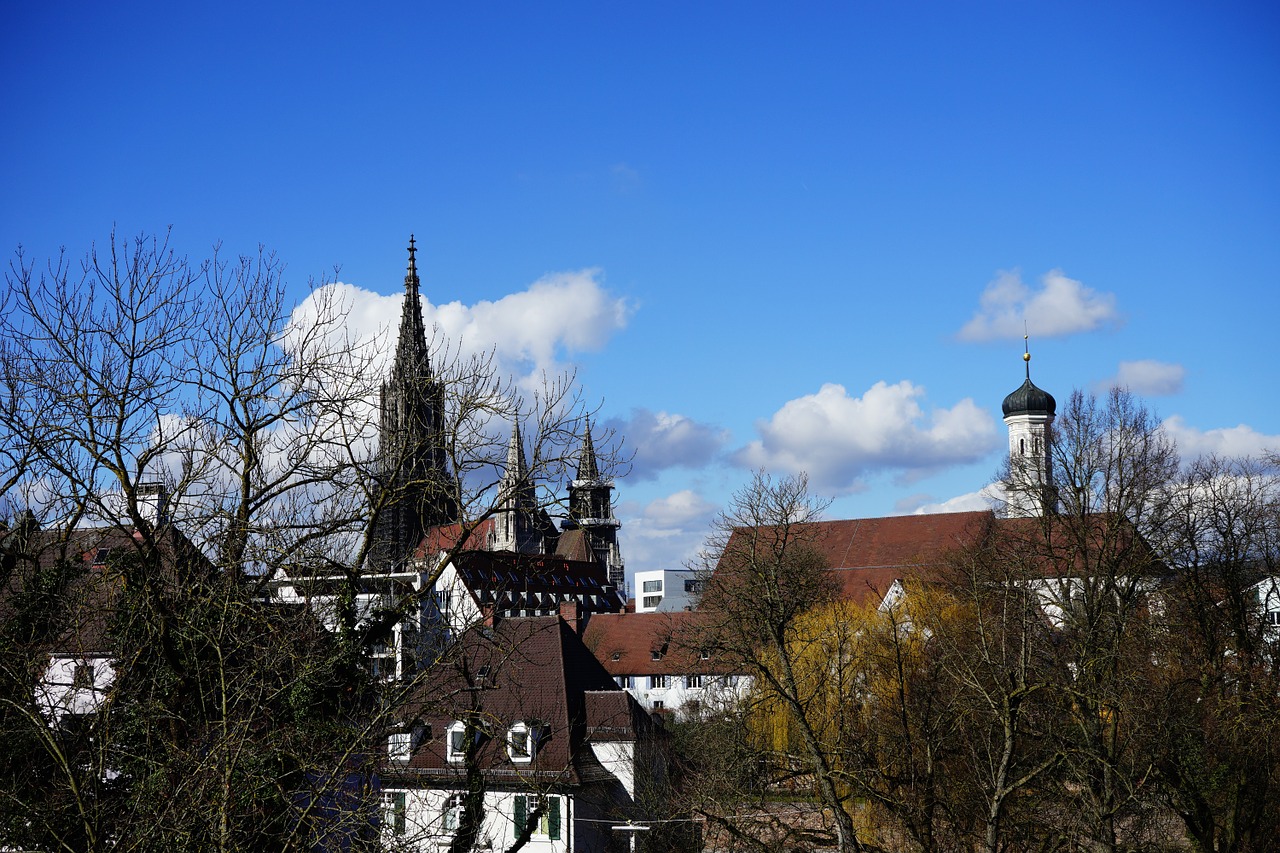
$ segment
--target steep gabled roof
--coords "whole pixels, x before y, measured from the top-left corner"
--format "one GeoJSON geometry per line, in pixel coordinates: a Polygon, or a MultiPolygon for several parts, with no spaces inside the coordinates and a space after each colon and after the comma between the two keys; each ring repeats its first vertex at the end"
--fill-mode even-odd
{"type": "MultiPolygon", "coordinates": [[[[1166,568],[1130,521],[1114,514],[1096,514],[1083,519],[1070,516],[999,518],[989,511],[979,511],[815,522],[796,526],[795,535],[819,552],[838,583],[841,597],[856,603],[879,602],[896,581],[911,578],[926,581],[937,580],[948,553],[994,534],[1018,554],[1024,571],[1043,578],[1083,577],[1097,572],[1097,560],[1112,560],[1122,553],[1134,572],[1152,577],[1167,574],[1166,568]]],[[[748,530],[739,528],[731,536],[725,553],[740,553],[747,545],[748,530]]]]}
{"type": "Polygon", "coordinates": [[[493,782],[514,784],[533,779],[563,786],[581,782],[583,762],[592,763],[585,748],[590,740],[634,739],[652,734],[652,724],[627,693],[620,690],[570,626],[558,617],[532,617],[500,620],[494,626],[476,626],[461,635],[440,660],[423,675],[407,706],[407,717],[429,726],[432,735],[404,765],[389,764],[389,775],[437,780],[460,779],[463,767],[447,758],[447,728],[471,714],[486,733],[476,761],[493,782]],[[517,721],[543,727],[546,733],[530,764],[513,763],[506,753],[506,734],[517,721]]]}
{"type": "MultiPolygon", "coordinates": [[[[141,534],[121,527],[34,530],[19,541],[17,529],[0,533],[0,553],[4,562],[0,595],[0,624],[11,619],[20,597],[37,592],[63,560],[67,569],[65,586],[48,592],[57,598],[56,632],[38,641],[41,648],[48,653],[90,657],[106,656],[113,652],[110,630],[115,615],[117,599],[125,580],[114,567],[117,559],[138,550],[141,534]]],[[[161,564],[169,570],[160,580],[164,583],[183,583],[172,570],[181,564],[212,572],[212,567],[188,539],[168,524],[156,532],[161,564]]]]}

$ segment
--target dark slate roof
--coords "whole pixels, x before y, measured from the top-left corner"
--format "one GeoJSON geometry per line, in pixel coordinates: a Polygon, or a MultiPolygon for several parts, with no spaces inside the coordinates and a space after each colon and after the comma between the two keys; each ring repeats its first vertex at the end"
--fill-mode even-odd
{"type": "MultiPolygon", "coordinates": [[[[124,580],[112,567],[112,557],[138,548],[138,533],[118,527],[80,528],[69,531],[53,529],[33,531],[23,542],[18,540],[19,532],[7,530],[0,534],[0,553],[3,557],[3,572],[0,576],[0,623],[12,614],[16,598],[27,593],[37,572],[49,572],[64,558],[72,565],[67,584],[59,593],[61,609],[56,634],[39,641],[40,648],[48,653],[92,657],[108,655],[113,651],[110,633],[117,597],[124,580]]],[[[159,531],[158,539],[161,559],[172,566],[179,551],[208,568],[208,564],[192,543],[170,526],[159,531]]]]}
{"type": "Polygon", "coordinates": [[[1052,417],[1056,411],[1056,402],[1053,396],[1047,392],[1034,385],[1028,376],[1020,387],[1008,395],[1003,401],[1002,410],[1005,417],[1022,414],[1040,414],[1052,417]]]}
{"type": "Polygon", "coordinates": [[[388,762],[386,775],[399,780],[418,779],[436,784],[462,781],[462,765],[447,761],[447,728],[471,712],[490,733],[481,744],[478,762],[493,784],[527,785],[529,778],[564,786],[580,783],[593,764],[587,745],[591,739],[612,740],[647,737],[654,733],[653,724],[626,691],[620,690],[570,626],[558,617],[532,617],[500,620],[493,626],[476,626],[461,635],[440,660],[422,675],[406,707],[404,723],[426,725],[431,733],[405,765],[388,762]],[[513,764],[506,752],[506,732],[518,721],[535,722],[546,727],[547,734],[530,764],[513,764]]]}

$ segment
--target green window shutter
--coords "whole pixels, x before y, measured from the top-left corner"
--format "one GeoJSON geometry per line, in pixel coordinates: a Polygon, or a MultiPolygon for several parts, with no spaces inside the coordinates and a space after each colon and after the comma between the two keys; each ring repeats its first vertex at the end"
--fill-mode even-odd
{"type": "Polygon", "coordinates": [[[394,793],[394,822],[393,833],[398,836],[405,834],[406,826],[407,796],[404,791],[394,793]]]}
{"type": "Polygon", "coordinates": [[[548,835],[550,839],[557,840],[561,838],[560,823],[560,796],[551,796],[548,801],[547,819],[548,835]]]}
{"type": "Polygon", "coordinates": [[[524,795],[516,795],[514,799],[514,815],[515,833],[518,838],[522,834],[525,828],[526,818],[527,800],[524,795]]]}

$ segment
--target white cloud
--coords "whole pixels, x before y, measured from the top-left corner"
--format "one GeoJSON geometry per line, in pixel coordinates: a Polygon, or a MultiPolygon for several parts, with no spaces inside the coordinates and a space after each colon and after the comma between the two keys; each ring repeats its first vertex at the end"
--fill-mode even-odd
{"type": "Polygon", "coordinates": [[[958,333],[959,339],[967,341],[983,341],[1021,337],[1025,333],[1038,337],[1054,337],[1092,330],[1119,321],[1114,294],[1099,293],[1068,277],[1059,268],[1042,275],[1040,288],[1033,290],[1022,281],[1020,270],[999,271],[996,278],[988,284],[980,299],[980,308],[958,333]]]}
{"type": "Polygon", "coordinates": [[[907,481],[949,466],[977,461],[999,445],[992,416],[967,397],[950,408],[936,408],[926,414],[919,402],[926,391],[906,380],[890,386],[881,380],[859,397],[851,397],[840,384],[824,384],[817,393],[789,401],[768,420],[756,424],[761,438],[740,449],[733,457],[738,464],[794,473],[807,472],[815,489],[845,494],[865,487],[860,478],[871,471],[896,470],[907,481]]]}
{"type": "Polygon", "coordinates": [[[662,470],[673,467],[700,468],[709,463],[728,438],[727,432],[717,427],[696,421],[683,415],[660,411],[655,413],[645,408],[632,409],[629,420],[610,419],[605,425],[623,436],[627,447],[635,453],[629,477],[639,480],[654,479],[662,470]]]}
{"type": "MultiPolygon", "coordinates": [[[[562,368],[557,360],[573,353],[601,349],[615,333],[625,328],[634,308],[625,298],[613,296],[601,286],[599,269],[548,274],[524,289],[493,301],[483,300],[469,306],[457,301],[436,305],[422,298],[423,321],[428,329],[437,328],[449,345],[460,349],[464,356],[493,349],[501,369],[529,383],[538,381],[543,372],[556,373],[562,368]]],[[[358,341],[372,342],[380,354],[374,369],[386,371],[396,341],[403,300],[402,292],[384,296],[351,284],[336,283],[317,290],[293,311],[292,322],[299,327],[309,327],[321,313],[327,299],[346,309],[346,321],[334,334],[343,333],[358,341]]]]}
{"type": "Polygon", "coordinates": [[[712,520],[719,508],[691,490],[681,490],[651,502],[636,513],[634,506],[618,508],[622,517],[627,561],[632,571],[665,568],[678,568],[695,557],[710,532],[712,520]]]}
{"type": "Polygon", "coordinates": [[[1267,452],[1280,452],[1280,435],[1268,435],[1261,433],[1246,425],[1202,431],[1187,424],[1182,416],[1175,415],[1165,420],[1162,426],[1175,442],[1184,461],[1209,455],[1228,456],[1257,456],[1267,452]]]}
{"type": "Polygon", "coordinates": [[[964,494],[936,503],[926,503],[916,508],[913,514],[930,514],[993,510],[1004,505],[1006,497],[1003,484],[993,483],[978,491],[964,494]]]}
{"type": "Polygon", "coordinates": [[[1187,370],[1181,365],[1148,359],[1144,360],[1120,362],[1116,376],[1098,385],[1097,390],[1102,391],[1111,387],[1126,388],[1138,394],[1148,396],[1166,396],[1181,393],[1187,370]]]}
{"type": "Polygon", "coordinates": [[[691,490],[685,489],[651,502],[643,511],[643,519],[657,529],[684,529],[693,524],[701,525],[708,523],[717,510],[716,506],[708,502],[691,490]]]}

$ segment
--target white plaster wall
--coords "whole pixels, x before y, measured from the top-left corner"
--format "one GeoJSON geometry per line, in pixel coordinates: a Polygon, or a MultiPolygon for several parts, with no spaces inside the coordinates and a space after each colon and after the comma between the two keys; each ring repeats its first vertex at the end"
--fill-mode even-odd
{"type": "Polygon", "coordinates": [[[634,800],[635,796],[636,762],[635,745],[633,741],[603,741],[589,743],[591,751],[602,767],[615,776],[629,797],[634,800]]]}
{"type": "MultiPolygon", "coordinates": [[[[455,831],[444,829],[444,807],[447,799],[461,791],[445,789],[408,789],[389,786],[383,790],[384,796],[400,791],[406,796],[406,827],[403,835],[394,835],[390,823],[384,820],[382,830],[384,841],[390,851],[420,851],[424,853],[442,853],[448,849],[455,831]]],[[[478,849],[506,850],[515,842],[514,807],[515,793],[490,791],[485,794],[485,815],[477,845],[478,849]]],[[[561,802],[560,808],[561,836],[557,841],[535,833],[522,849],[531,853],[567,853],[572,832],[573,801],[571,797],[559,795],[561,802]]]]}
{"type": "Polygon", "coordinates": [[[115,671],[110,659],[104,656],[82,657],[55,655],[50,660],[44,675],[35,687],[35,700],[45,718],[55,724],[68,714],[90,714],[100,706],[115,678],[115,671]],[[92,684],[77,686],[75,682],[76,668],[83,663],[93,667],[92,684]]]}

